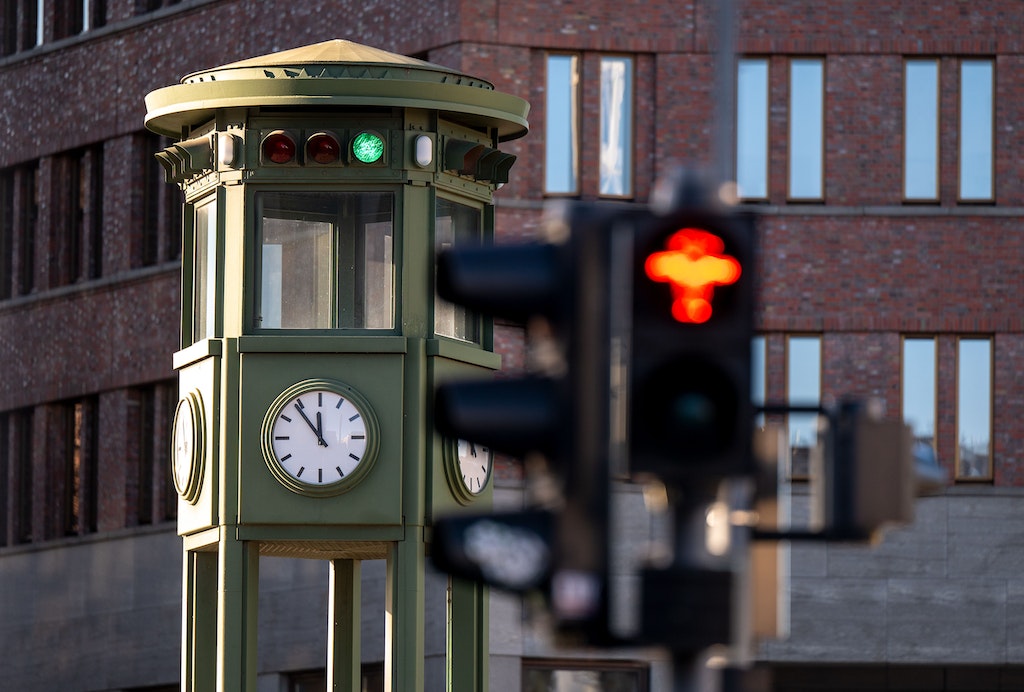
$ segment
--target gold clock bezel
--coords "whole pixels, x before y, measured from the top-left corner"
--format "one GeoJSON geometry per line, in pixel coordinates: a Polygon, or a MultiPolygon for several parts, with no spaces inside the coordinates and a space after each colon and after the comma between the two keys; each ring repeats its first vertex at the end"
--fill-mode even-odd
{"type": "Polygon", "coordinates": [[[484,495],[492,480],[494,471],[494,451],[488,448],[490,459],[487,475],[480,490],[474,493],[464,482],[458,452],[458,448],[460,440],[446,437],[443,442],[443,450],[442,454],[445,473],[448,486],[456,500],[461,504],[466,505],[476,501],[484,495]]]}
{"type": "Polygon", "coordinates": [[[196,504],[201,490],[205,467],[206,434],[204,409],[200,392],[195,389],[182,397],[179,401],[174,414],[171,441],[171,471],[173,483],[180,497],[191,504],[196,504]],[[185,484],[179,482],[178,463],[178,439],[179,421],[181,416],[188,416],[191,422],[192,434],[190,459],[188,460],[189,472],[185,484]]]}
{"type": "Polygon", "coordinates": [[[270,405],[264,418],[261,432],[262,450],[265,462],[276,480],[291,492],[310,497],[333,497],[347,492],[356,486],[369,472],[375,464],[379,452],[380,430],[376,416],[368,400],[352,387],[340,381],[324,378],[316,378],[301,381],[287,388],[270,405]],[[315,391],[328,391],[345,399],[358,411],[365,425],[366,435],[365,451],[354,470],[343,478],[331,483],[317,484],[306,483],[296,478],[285,469],[274,451],[273,430],[275,421],[287,405],[298,396],[315,391]]]}

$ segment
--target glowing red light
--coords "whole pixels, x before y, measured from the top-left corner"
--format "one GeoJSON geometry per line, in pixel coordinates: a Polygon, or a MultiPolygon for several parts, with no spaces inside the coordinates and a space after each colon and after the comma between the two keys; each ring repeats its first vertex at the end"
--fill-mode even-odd
{"type": "Polygon", "coordinates": [[[282,131],[276,131],[267,136],[262,143],[262,153],[264,160],[268,160],[276,164],[282,164],[290,162],[295,158],[296,150],[296,145],[294,139],[289,135],[282,131]]]}
{"type": "Polygon", "coordinates": [[[739,279],[742,271],[739,261],[730,256],[722,254],[725,248],[723,239],[713,234],[696,228],[683,228],[671,235],[667,242],[667,250],[653,253],[647,257],[645,264],[646,275],[654,281],[670,283],[673,295],[672,314],[677,321],[685,323],[705,323],[713,314],[712,302],[714,287],[733,284],[739,279]]]}
{"type": "Polygon", "coordinates": [[[334,136],[328,133],[322,132],[313,135],[306,141],[306,158],[319,164],[330,164],[335,162],[339,159],[341,152],[340,144],[334,136]]]}

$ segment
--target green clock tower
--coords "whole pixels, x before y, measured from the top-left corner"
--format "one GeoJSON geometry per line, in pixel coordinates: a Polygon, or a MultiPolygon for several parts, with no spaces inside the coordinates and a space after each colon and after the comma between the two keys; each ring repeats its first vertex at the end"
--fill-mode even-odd
{"type": "MultiPolygon", "coordinates": [[[[168,180],[184,190],[181,349],[173,355],[180,387],[171,454],[184,556],[182,691],[256,690],[256,632],[259,555],[276,555],[330,561],[328,690],[360,690],[360,561],[387,560],[386,688],[393,692],[423,689],[425,561],[433,516],[490,502],[491,455],[482,447],[435,434],[431,418],[432,393],[437,382],[497,368],[490,322],[437,298],[432,284],[435,253],[446,246],[488,242],[493,231],[492,191],[506,181],[515,157],[499,150],[500,143],[526,134],[528,104],[482,80],[440,66],[338,39],[210,69],[147,95],[147,127],[178,142],[158,154],[168,180]]],[[[454,581],[449,587],[448,688],[476,692],[487,688],[487,593],[475,586],[454,581]]]]}

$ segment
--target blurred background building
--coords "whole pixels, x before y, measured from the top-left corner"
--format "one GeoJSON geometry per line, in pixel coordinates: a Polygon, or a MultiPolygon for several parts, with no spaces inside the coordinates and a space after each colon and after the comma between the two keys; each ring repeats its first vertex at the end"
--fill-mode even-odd
{"type": "MultiPolygon", "coordinates": [[[[26,690],[173,690],[179,684],[181,549],[175,530],[176,498],[168,470],[169,428],[178,393],[170,356],[179,347],[180,190],[166,183],[152,154],[169,144],[143,129],[144,95],[200,69],[338,37],[435,62],[483,78],[531,103],[531,134],[502,147],[520,158],[496,198],[496,234],[500,242],[532,237],[551,197],[647,203],[656,178],[678,163],[711,164],[716,134],[714,0],[631,2],[319,0],[5,0],[0,18],[0,118],[5,144],[0,150],[0,648],[7,651],[0,688],[26,690]]],[[[795,545],[789,554],[790,639],[763,644],[758,658],[774,670],[776,690],[988,690],[1024,688],[1024,189],[1024,6],[1015,0],[810,2],[795,0],[749,0],[738,5],[734,172],[745,204],[762,212],[762,282],[755,353],[755,400],[813,404],[848,395],[877,397],[935,451],[952,480],[944,495],[919,501],[917,524],[891,533],[881,546],[795,545]]],[[[493,690],[660,690],[666,672],[641,652],[563,652],[521,625],[522,604],[514,598],[492,597],[490,684],[493,690]]],[[[318,562],[263,558],[260,613],[260,690],[322,690],[327,567],[318,562]]],[[[806,519],[806,449],[813,443],[814,421],[795,416],[788,421],[794,520],[806,519]]],[[[377,605],[365,605],[364,648],[366,689],[382,689],[384,618],[377,605]]],[[[498,325],[495,339],[509,371],[523,367],[522,332],[516,325],[498,325]]],[[[514,505],[522,495],[518,469],[507,462],[496,473],[496,502],[514,505]]],[[[443,639],[428,656],[428,689],[443,688],[443,639]]],[[[383,569],[364,569],[366,604],[382,603],[383,569]]]]}

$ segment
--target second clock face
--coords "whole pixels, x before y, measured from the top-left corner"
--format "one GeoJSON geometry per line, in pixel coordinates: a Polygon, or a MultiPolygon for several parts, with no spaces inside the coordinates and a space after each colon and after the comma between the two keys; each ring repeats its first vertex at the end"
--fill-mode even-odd
{"type": "Polygon", "coordinates": [[[490,478],[492,463],[492,453],[487,447],[460,439],[457,443],[457,459],[459,467],[458,471],[464,488],[470,495],[476,495],[482,492],[490,478]]]}
{"type": "Polygon", "coordinates": [[[359,479],[373,461],[375,428],[369,408],[355,393],[340,386],[326,386],[322,383],[308,383],[291,388],[281,396],[269,412],[265,427],[265,446],[272,472],[288,487],[297,492],[311,494],[332,494],[342,491],[359,479]]]}

